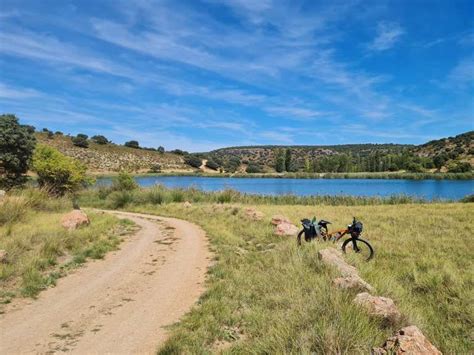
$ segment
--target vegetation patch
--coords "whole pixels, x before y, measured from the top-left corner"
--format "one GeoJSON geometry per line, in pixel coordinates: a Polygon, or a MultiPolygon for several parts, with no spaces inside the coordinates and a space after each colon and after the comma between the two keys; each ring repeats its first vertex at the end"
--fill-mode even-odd
{"type": "MultiPolygon", "coordinates": [[[[317,260],[317,251],[327,247],[329,243],[318,242],[297,248],[295,238],[274,237],[269,221],[250,221],[244,217],[246,205],[226,205],[211,203],[199,203],[187,208],[181,204],[129,204],[128,210],[179,217],[198,223],[206,230],[217,259],[210,270],[206,293],[201,298],[198,306],[173,328],[171,337],[159,352],[164,353],[200,353],[219,350],[243,353],[367,353],[396,331],[395,327],[384,327],[351,302],[355,295],[353,291],[337,291],[330,285],[335,273],[317,260]]],[[[376,258],[368,263],[353,261],[365,280],[375,287],[377,293],[392,298],[406,318],[404,325],[416,324],[436,347],[446,353],[472,353],[470,338],[473,322],[470,292],[473,285],[473,273],[470,222],[471,204],[451,204],[410,204],[403,206],[312,206],[262,205],[258,207],[265,215],[284,214],[296,225],[302,217],[316,216],[332,221],[334,229],[346,226],[355,215],[365,223],[364,236],[375,246],[376,258]]]]}
{"type": "Polygon", "coordinates": [[[71,201],[65,198],[50,198],[44,192],[37,190],[25,190],[7,195],[0,204],[0,250],[5,250],[8,256],[5,262],[0,263],[0,283],[2,290],[0,294],[0,304],[9,303],[12,298],[16,296],[34,297],[42,290],[54,284],[58,278],[66,274],[68,270],[84,262],[88,258],[102,258],[108,251],[116,249],[121,240],[121,236],[133,231],[133,225],[130,221],[122,220],[110,215],[98,213],[88,213],[91,221],[90,226],[72,231],[68,231],[61,226],[61,216],[71,208],[71,201]]]}

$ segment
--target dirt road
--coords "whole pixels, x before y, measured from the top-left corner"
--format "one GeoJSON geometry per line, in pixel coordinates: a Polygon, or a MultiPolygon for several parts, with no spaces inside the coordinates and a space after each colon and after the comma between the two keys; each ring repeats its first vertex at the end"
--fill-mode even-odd
{"type": "Polygon", "coordinates": [[[41,293],[38,299],[9,310],[0,317],[0,354],[71,352],[84,354],[99,353],[153,353],[166,338],[165,326],[175,322],[192,307],[203,290],[203,284],[210,257],[204,232],[195,225],[182,220],[121,212],[111,212],[132,220],[140,226],[141,230],[123,242],[119,250],[108,254],[104,260],[90,261],[83,267],[59,281],[57,286],[41,293]]]}

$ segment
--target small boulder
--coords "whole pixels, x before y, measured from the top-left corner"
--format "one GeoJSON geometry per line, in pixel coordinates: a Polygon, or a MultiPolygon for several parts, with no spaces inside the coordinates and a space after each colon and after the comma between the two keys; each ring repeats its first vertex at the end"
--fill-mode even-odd
{"type": "Polygon", "coordinates": [[[69,230],[74,230],[81,226],[90,224],[90,221],[87,215],[81,210],[73,210],[62,217],[61,223],[63,227],[69,230]]]}
{"type": "Polygon", "coordinates": [[[274,215],[271,220],[271,224],[276,226],[282,223],[292,224],[291,223],[291,221],[286,217],[282,215],[274,215]]]}
{"type": "Polygon", "coordinates": [[[355,303],[363,307],[367,310],[369,314],[373,316],[383,318],[385,325],[391,325],[395,324],[401,320],[401,314],[395,305],[392,299],[384,297],[377,296],[373,296],[366,292],[358,294],[353,301],[355,303]]]}
{"type": "Polygon", "coordinates": [[[6,192],[4,190],[0,190],[0,201],[5,198],[6,192]]]}
{"type": "Polygon", "coordinates": [[[192,207],[192,205],[189,201],[185,201],[183,204],[184,207],[187,208],[192,207]]]}
{"type": "Polygon", "coordinates": [[[281,223],[277,225],[275,229],[275,234],[281,236],[293,236],[297,234],[298,232],[298,228],[294,225],[290,223],[281,223]]]}
{"type": "Polygon", "coordinates": [[[442,353],[434,346],[430,342],[416,326],[409,326],[401,329],[393,336],[386,340],[382,347],[372,349],[372,355],[378,355],[393,354],[400,355],[404,354],[417,355],[423,355],[427,354],[434,355],[441,355],[442,353]]]}
{"type": "Polygon", "coordinates": [[[333,280],[333,284],[338,288],[343,289],[349,289],[359,291],[363,291],[374,292],[374,288],[368,283],[361,278],[360,276],[356,275],[351,275],[349,276],[339,277],[333,280]]]}
{"type": "Polygon", "coordinates": [[[250,218],[250,219],[255,221],[259,221],[263,219],[264,215],[261,211],[256,210],[255,208],[250,207],[245,209],[245,215],[250,218]]]}
{"type": "Polygon", "coordinates": [[[340,273],[344,276],[352,276],[354,275],[359,276],[356,268],[350,265],[343,259],[341,251],[337,249],[333,248],[328,248],[318,251],[318,258],[324,263],[330,266],[337,268],[340,273]]]}
{"type": "Polygon", "coordinates": [[[0,250],[0,263],[4,263],[4,264],[8,263],[8,253],[4,250],[0,250]]]}

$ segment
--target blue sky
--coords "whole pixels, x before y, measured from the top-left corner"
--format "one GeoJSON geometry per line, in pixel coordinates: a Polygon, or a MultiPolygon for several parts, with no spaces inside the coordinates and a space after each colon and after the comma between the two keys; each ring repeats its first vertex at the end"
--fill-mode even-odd
{"type": "Polygon", "coordinates": [[[226,146],[258,144],[313,144],[372,143],[419,143],[472,130],[474,125],[474,0],[316,1],[229,0],[157,1],[137,0],[91,1],[44,0],[40,1],[0,0],[0,112],[17,114],[22,122],[68,133],[103,134],[118,144],[134,138],[143,146],[203,151],[226,146]]]}

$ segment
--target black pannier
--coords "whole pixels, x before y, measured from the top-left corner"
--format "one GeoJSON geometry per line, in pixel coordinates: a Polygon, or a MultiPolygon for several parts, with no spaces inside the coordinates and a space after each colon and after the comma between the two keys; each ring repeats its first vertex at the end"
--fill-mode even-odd
{"type": "Polygon", "coordinates": [[[319,234],[319,230],[317,226],[312,222],[308,219],[305,219],[301,220],[303,226],[305,237],[305,241],[309,241],[313,239],[319,234]]]}

